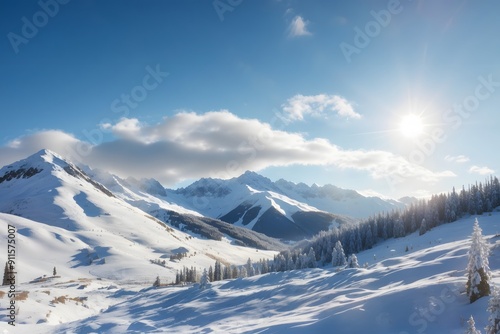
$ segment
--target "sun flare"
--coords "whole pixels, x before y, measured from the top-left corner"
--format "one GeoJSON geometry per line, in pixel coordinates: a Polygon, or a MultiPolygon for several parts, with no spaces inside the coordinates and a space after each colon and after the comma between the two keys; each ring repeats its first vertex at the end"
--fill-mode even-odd
{"type": "Polygon", "coordinates": [[[411,138],[416,138],[422,134],[424,130],[424,125],[422,119],[419,115],[412,114],[408,114],[402,118],[399,127],[400,132],[406,137],[411,138]]]}

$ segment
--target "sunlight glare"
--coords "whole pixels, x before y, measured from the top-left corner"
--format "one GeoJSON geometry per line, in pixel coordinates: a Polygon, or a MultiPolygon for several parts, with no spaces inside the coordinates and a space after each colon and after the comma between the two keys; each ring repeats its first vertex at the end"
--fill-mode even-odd
{"type": "Polygon", "coordinates": [[[413,114],[408,114],[402,118],[399,128],[400,132],[405,136],[409,138],[415,138],[422,134],[424,129],[424,125],[423,124],[422,119],[420,116],[413,114]]]}

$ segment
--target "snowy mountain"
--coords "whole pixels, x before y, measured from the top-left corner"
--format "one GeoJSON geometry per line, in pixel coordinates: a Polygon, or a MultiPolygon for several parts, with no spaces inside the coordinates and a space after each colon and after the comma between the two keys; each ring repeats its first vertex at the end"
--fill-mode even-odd
{"type": "Polygon", "coordinates": [[[162,221],[191,235],[218,240],[228,236],[237,245],[278,250],[285,247],[272,238],[288,240],[299,240],[311,237],[322,231],[328,230],[335,226],[352,223],[357,220],[337,213],[342,212],[357,216],[404,207],[405,203],[385,200],[374,197],[365,197],[354,191],[341,189],[330,185],[321,187],[296,184],[283,180],[274,182],[254,172],[247,172],[236,178],[226,180],[203,178],[187,187],[175,190],[165,189],[158,181],[151,179],[136,180],[132,178],[122,179],[105,171],[92,169],[86,166],[79,167],[68,163],[62,158],[48,151],[42,151],[29,158],[3,168],[0,172],[0,197],[3,188],[5,195],[0,206],[0,212],[10,213],[68,229],[77,229],[91,215],[105,215],[106,211],[90,202],[86,191],[81,189],[70,192],[73,197],[69,204],[63,200],[60,204],[54,198],[62,198],[56,190],[79,179],[80,184],[109,197],[107,201],[124,201],[162,221]],[[81,218],[74,213],[83,209],[86,217],[81,218]]]}
{"type": "Polygon", "coordinates": [[[289,198],[279,193],[280,189],[269,180],[255,173],[248,172],[238,178],[226,181],[206,178],[197,181],[187,188],[172,190],[163,188],[157,181],[149,179],[136,180],[131,178],[122,179],[105,171],[93,170],[87,167],[86,172],[113,192],[117,197],[163,221],[188,233],[216,239],[222,234],[241,241],[246,245],[257,246],[257,242],[253,234],[258,233],[258,244],[269,243],[259,248],[280,249],[281,245],[276,245],[274,238],[297,240],[312,236],[322,230],[329,230],[334,224],[353,223],[353,219],[321,211],[308,205],[289,198]]]}
{"type": "Polygon", "coordinates": [[[281,250],[287,247],[280,242],[264,234],[252,231],[243,227],[237,226],[218,219],[207,217],[198,212],[177,204],[178,199],[173,199],[161,185],[159,182],[153,179],[147,179],[137,180],[132,178],[122,179],[105,171],[99,170],[93,170],[88,167],[84,167],[86,173],[112,191],[115,196],[151,215],[156,218],[172,227],[179,229],[195,237],[201,237],[216,240],[221,240],[227,237],[235,244],[263,249],[281,250]]]}
{"type": "MultiPolygon", "coordinates": [[[[47,333],[200,333],[208,332],[241,333],[371,333],[464,333],[470,316],[474,317],[478,329],[484,328],[488,321],[488,297],[483,297],[471,305],[465,292],[467,257],[474,217],[467,217],[453,223],[439,226],[421,236],[417,232],[402,238],[388,240],[358,254],[359,263],[366,267],[340,270],[330,267],[288,271],[210,283],[206,289],[200,290],[198,284],[182,287],[168,287],[154,288],[149,284],[133,283],[91,278],[70,280],[65,277],[48,279],[44,282],[21,283],[19,289],[28,297],[18,301],[19,311],[17,328],[20,332],[47,333]]],[[[490,265],[495,286],[500,284],[499,238],[497,233],[500,228],[500,212],[478,217],[490,250],[490,265]]],[[[24,228],[29,222],[19,217],[3,215],[2,219],[24,228]]],[[[28,263],[39,251],[35,247],[26,249],[22,260],[28,263]]],[[[0,313],[0,330],[9,330],[4,313],[0,313]]],[[[44,238],[55,231],[50,230],[46,232],[37,231],[38,238],[44,238]]],[[[24,248],[28,246],[22,233],[20,239],[24,248]]],[[[0,238],[6,239],[5,231],[0,231],[0,238]]],[[[59,256],[54,249],[48,256],[59,256]]],[[[0,298],[3,307],[6,298],[0,298]]],[[[5,292],[6,287],[1,287],[0,292],[5,292]]]]}
{"type": "Polygon", "coordinates": [[[389,211],[399,208],[404,208],[406,204],[398,201],[381,199],[376,197],[365,197],[354,191],[341,189],[331,185],[320,187],[316,185],[310,186],[302,183],[296,184],[282,179],[275,182],[256,173],[248,171],[241,176],[227,180],[205,178],[195,182],[187,187],[175,190],[167,190],[167,196],[183,206],[209,217],[217,218],[237,226],[245,227],[272,237],[295,240],[314,235],[323,230],[327,230],[340,224],[350,223],[357,220],[350,217],[361,218],[383,211],[389,211]]]}
{"type": "Polygon", "coordinates": [[[365,197],[354,191],[341,189],[331,185],[320,187],[316,185],[308,186],[302,183],[296,184],[283,180],[274,182],[254,172],[247,172],[238,177],[227,180],[203,178],[184,188],[176,189],[166,189],[155,179],[123,179],[102,170],[95,170],[83,165],[82,170],[94,180],[98,181],[119,198],[164,222],[191,234],[219,240],[223,234],[240,241],[242,245],[247,245],[270,249],[279,249],[280,245],[270,246],[274,240],[254,236],[244,230],[254,231],[269,237],[287,240],[299,240],[311,237],[321,231],[328,230],[335,226],[353,223],[359,218],[380,212],[405,207],[406,203],[392,200],[384,200],[377,197],[365,197]]]}
{"type": "MultiPolygon", "coordinates": [[[[24,258],[23,269],[19,271],[23,282],[49,273],[52,267],[56,265],[65,277],[95,277],[124,280],[152,281],[157,274],[173,282],[177,270],[187,267],[205,268],[214,263],[214,257],[233,264],[242,264],[249,258],[257,259],[272,257],[275,252],[237,246],[257,242],[253,246],[261,249],[279,247],[280,243],[247,230],[240,229],[251,236],[242,234],[240,239],[228,237],[220,231],[217,240],[194,237],[168,225],[116,196],[106,187],[88,176],[86,172],[49,150],[43,150],[27,158],[0,169],[0,207],[2,226],[13,225],[17,227],[19,243],[23,245],[20,252],[25,252],[33,258],[24,258]],[[182,260],[169,261],[170,257],[182,254],[182,260]]],[[[177,213],[181,218],[183,213],[177,213]]]]}

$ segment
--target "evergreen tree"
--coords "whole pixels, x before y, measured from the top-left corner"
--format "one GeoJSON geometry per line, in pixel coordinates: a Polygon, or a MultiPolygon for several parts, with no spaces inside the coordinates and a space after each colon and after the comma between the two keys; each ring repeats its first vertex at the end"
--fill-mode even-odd
{"type": "Polygon", "coordinates": [[[5,264],[4,272],[3,281],[2,285],[10,285],[10,278],[12,271],[9,266],[7,261],[5,264]]]}
{"type": "Polygon", "coordinates": [[[482,297],[490,294],[490,288],[489,281],[491,276],[490,271],[488,258],[489,252],[488,246],[482,235],[482,231],[476,218],[473,229],[472,238],[471,236],[472,242],[468,254],[468,263],[467,268],[468,278],[466,286],[468,295],[471,303],[482,297]]]}
{"type": "Polygon", "coordinates": [[[201,277],[200,282],[199,288],[202,290],[207,288],[210,281],[209,279],[209,275],[206,269],[207,268],[205,268],[201,277]]]}
{"type": "Polygon", "coordinates": [[[247,277],[251,277],[255,275],[255,272],[253,264],[251,259],[249,257],[246,264],[247,277]]]}
{"type": "Polygon", "coordinates": [[[358,268],[360,267],[356,256],[357,255],[353,254],[349,256],[348,263],[348,267],[351,268],[358,268]]]}
{"type": "Polygon", "coordinates": [[[238,267],[234,266],[231,266],[231,277],[234,278],[238,278],[239,273],[238,271],[238,267]]]}
{"type": "Polygon", "coordinates": [[[405,236],[405,232],[403,222],[401,219],[397,219],[395,223],[394,222],[393,235],[396,238],[403,237],[405,236]]]}
{"type": "Polygon", "coordinates": [[[487,309],[490,314],[489,319],[488,317],[489,324],[486,328],[486,334],[500,334],[500,294],[497,289],[493,289],[492,295],[489,301],[488,309],[487,309]]]}
{"type": "Polygon", "coordinates": [[[261,261],[261,273],[264,274],[268,273],[269,271],[269,266],[267,260],[263,259],[261,261]]]}
{"type": "Polygon", "coordinates": [[[311,247],[307,255],[307,268],[315,268],[317,267],[317,263],[315,253],[313,248],[311,247]]]}
{"type": "Polygon", "coordinates": [[[222,267],[222,265],[220,261],[216,260],[213,275],[213,281],[218,281],[222,280],[223,276],[222,267]]]}
{"type": "Polygon", "coordinates": [[[375,243],[375,240],[372,232],[372,228],[368,222],[366,225],[366,229],[364,247],[362,248],[367,249],[371,248],[375,243]]]}
{"type": "Polygon", "coordinates": [[[230,279],[234,278],[232,276],[232,271],[230,267],[231,266],[225,266],[224,269],[223,275],[223,279],[230,279]]]}
{"type": "Polygon", "coordinates": [[[53,276],[56,276],[57,275],[57,271],[55,266],[54,265],[53,272],[53,276]]]}
{"type": "Polygon", "coordinates": [[[208,272],[208,278],[210,282],[213,282],[214,280],[214,275],[212,266],[210,266],[208,272]]]}
{"type": "Polygon", "coordinates": [[[472,314],[467,322],[468,324],[468,330],[467,328],[466,334],[481,334],[480,331],[475,328],[475,322],[472,316],[472,314]]]}
{"type": "Polygon", "coordinates": [[[289,256],[287,261],[286,270],[292,270],[296,269],[296,265],[293,261],[293,258],[290,256],[289,256]]]}
{"type": "Polygon", "coordinates": [[[231,270],[231,274],[232,278],[238,278],[239,273],[238,272],[238,268],[236,266],[232,266],[231,270]]]}
{"type": "Polygon", "coordinates": [[[419,231],[419,235],[422,235],[426,233],[428,229],[426,220],[424,217],[421,222],[420,228],[419,231]]]}
{"type": "Polygon", "coordinates": [[[347,262],[343,247],[340,241],[341,240],[337,241],[334,247],[334,249],[332,253],[332,265],[335,266],[344,266],[347,262]]]}
{"type": "Polygon", "coordinates": [[[240,272],[238,276],[241,278],[245,278],[248,277],[247,271],[245,266],[241,266],[240,268],[240,272]]]}
{"type": "Polygon", "coordinates": [[[153,284],[154,287],[159,287],[161,283],[160,280],[159,276],[157,276],[154,283],[153,284]]]}

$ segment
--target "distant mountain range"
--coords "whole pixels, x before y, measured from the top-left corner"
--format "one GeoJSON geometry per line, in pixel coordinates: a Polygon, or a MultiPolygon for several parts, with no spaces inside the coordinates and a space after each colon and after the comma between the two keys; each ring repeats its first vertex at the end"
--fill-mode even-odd
{"type": "Polygon", "coordinates": [[[353,190],[341,189],[332,185],[319,186],[315,185],[309,186],[303,183],[296,184],[282,179],[275,182],[254,172],[247,172],[238,177],[226,180],[207,178],[201,179],[184,188],[167,189],[154,179],[122,179],[106,171],[92,169],[86,166],[77,167],[56,154],[47,150],[43,150],[28,158],[0,169],[0,211],[71,229],[85,228],[82,224],[89,216],[109,214],[106,209],[89,201],[89,191],[105,196],[105,202],[125,202],[175,228],[193,235],[216,240],[228,237],[236,244],[264,249],[277,249],[284,247],[275,239],[288,240],[298,240],[310,237],[321,231],[343,224],[349,224],[379,212],[403,208],[413,199],[387,200],[376,197],[365,197],[353,190]],[[85,219],[72,218],[74,207],[70,211],[62,203],[66,201],[75,202],[84,211],[85,219]],[[70,199],[60,195],[67,192],[68,179],[73,188],[84,187],[70,199]]]}
{"type": "Polygon", "coordinates": [[[312,236],[322,230],[327,230],[340,224],[351,223],[379,212],[403,208],[407,205],[403,202],[392,200],[386,200],[376,197],[366,197],[352,190],[341,189],[332,185],[319,186],[315,185],[309,186],[303,183],[296,184],[282,179],[275,182],[254,172],[248,171],[238,177],[227,180],[204,178],[197,181],[187,187],[174,190],[167,189],[165,198],[208,217],[216,218],[229,223],[257,231],[276,238],[296,240],[312,236]]]}

